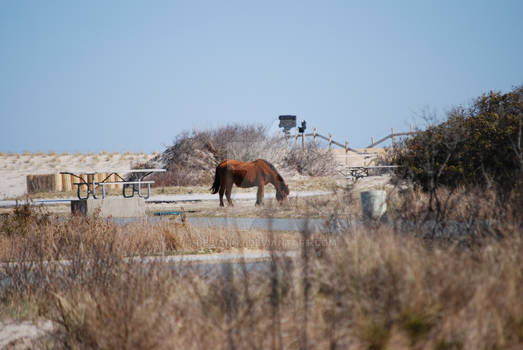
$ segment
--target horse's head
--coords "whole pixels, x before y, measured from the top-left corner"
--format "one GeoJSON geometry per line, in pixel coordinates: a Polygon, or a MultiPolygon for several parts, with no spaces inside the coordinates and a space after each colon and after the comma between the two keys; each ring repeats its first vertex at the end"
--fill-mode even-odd
{"type": "Polygon", "coordinates": [[[270,181],[274,186],[276,190],[276,198],[278,201],[282,201],[288,197],[289,193],[289,189],[285,183],[284,180],[273,165],[267,161],[260,159],[261,160],[256,160],[267,166],[263,169],[269,174],[270,181]]]}
{"type": "Polygon", "coordinates": [[[281,181],[279,181],[277,186],[275,186],[276,188],[276,199],[279,201],[286,199],[290,192],[288,187],[285,183],[281,177],[281,181]]]}

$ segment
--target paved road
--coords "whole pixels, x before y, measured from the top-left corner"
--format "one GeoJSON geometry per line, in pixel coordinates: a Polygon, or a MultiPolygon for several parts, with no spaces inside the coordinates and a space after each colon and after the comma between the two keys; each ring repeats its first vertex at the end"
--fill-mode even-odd
{"type": "MultiPolygon", "coordinates": [[[[243,251],[245,252],[231,253],[221,253],[199,254],[176,255],[162,256],[156,256],[136,257],[126,258],[125,261],[130,262],[144,262],[148,263],[157,262],[170,264],[185,263],[238,263],[242,261],[265,261],[270,260],[271,256],[270,251],[243,251]]],[[[58,264],[68,266],[71,264],[71,260],[65,260],[51,261],[44,262],[44,265],[53,264],[58,264]]],[[[298,251],[286,251],[276,253],[280,256],[289,257],[298,257],[298,251]]],[[[19,263],[4,263],[0,262],[0,268],[4,268],[10,266],[15,266],[19,263]]]]}
{"type": "MultiPolygon", "coordinates": [[[[212,194],[200,193],[202,194],[160,195],[151,196],[146,202],[154,203],[157,202],[180,202],[201,201],[218,200],[218,194],[212,194]]],[[[36,205],[63,204],[63,203],[68,204],[72,200],[77,198],[55,199],[48,198],[50,199],[41,199],[32,201],[32,203],[36,205]]],[[[297,197],[305,197],[323,195],[330,195],[332,192],[324,191],[306,191],[302,192],[292,192],[289,196],[290,198],[297,197]]],[[[252,193],[232,193],[232,200],[256,200],[256,192],[252,193]]],[[[13,200],[0,200],[0,207],[6,208],[16,206],[17,201],[13,200]]],[[[275,193],[266,193],[264,198],[275,198],[275,193]]],[[[27,202],[24,200],[18,202],[18,204],[23,204],[27,202]]]]}
{"type": "MultiPolygon", "coordinates": [[[[135,261],[150,262],[156,261],[164,263],[210,263],[214,262],[219,263],[236,263],[242,260],[248,261],[257,260],[269,260],[271,256],[269,251],[257,251],[251,252],[247,251],[242,253],[227,253],[207,254],[185,255],[163,256],[164,257],[157,256],[153,256],[142,258],[129,258],[128,261],[137,260],[135,261]]],[[[288,257],[298,257],[298,251],[288,251],[278,254],[288,257]]]]}
{"type": "MultiPolygon", "coordinates": [[[[223,253],[192,255],[162,256],[154,256],[131,258],[124,259],[130,263],[134,262],[147,264],[158,263],[174,271],[197,271],[204,275],[210,276],[230,273],[233,270],[240,270],[243,266],[249,273],[264,272],[268,272],[270,267],[271,253],[266,251],[257,251],[251,252],[247,251],[238,253],[223,253]]],[[[19,263],[0,263],[0,293],[11,287],[11,279],[7,273],[7,269],[16,267],[19,263]]],[[[276,255],[280,258],[286,258],[295,259],[300,255],[298,251],[276,252],[276,255]]],[[[65,267],[71,265],[71,260],[61,260],[57,261],[49,261],[42,263],[46,266],[58,264],[65,267]]],[[[34,268],[33,264],[29,262],[25,262],[28,268],[34,268]]],[[[35,271],[34,279],[38,279],[39,271],[35,271]]]]}

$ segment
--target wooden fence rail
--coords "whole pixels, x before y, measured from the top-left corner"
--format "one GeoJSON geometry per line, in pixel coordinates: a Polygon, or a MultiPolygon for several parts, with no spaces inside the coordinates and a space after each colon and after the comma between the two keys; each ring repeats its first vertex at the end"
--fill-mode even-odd
{"type": "MultiPolygon", "coordinates": [[[[329,142],[329,150],[332,150],[332,145],[340,146],[338,147],[345,149],[346,152],[350,151],[354,152],[358,154],[366,154],[350,147],[349,146],[349,142],[347,141],[343,144],[332,139],[332,133],[328,137],[317,133],[316,128],[313,129],[313,133],[298,133],[298,128],[296,127],[295,135],[291,136],[291,135],[286,136],[287,139],[291,138],[295,138],[295,144],[297,149],[298,145],[298,139],[301,138],[302,148],[305,149],[305,137],[313,137],[313,141],[315,146],[317,146],[317,138],[322,139],[329,142]]],[[[384,137],[375,142],[373,137],[371,137],[371,144],[365,148],[372,148],[390,138],[394,146],[395,142],[395,137],[415,135],[418,132],[413,130],[412,124],[410,132],[403,132],[395,133],[393,128],[391,128],[391,134],[384,137]]]]}
{"type": "Polygon", "coordinates": [[[395,133],[393,128],[391,128],[391,134],[388,135],[382,138],[375,142],[373,137],[371,137],[371,144],[365,148],[371,148],[385,141],[390,138],[392,142],[393,146],[395,143],[395,137],[416,135],[415,134],[418,132],[413,130],[413,126],[411,124],[409,132],[403,132],[395,133]]]}

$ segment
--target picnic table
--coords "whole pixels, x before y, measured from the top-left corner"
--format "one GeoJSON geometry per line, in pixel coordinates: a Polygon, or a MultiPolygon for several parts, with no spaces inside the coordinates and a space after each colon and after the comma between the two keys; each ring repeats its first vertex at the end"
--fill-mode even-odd
{"type": "Polygon", "coordinates": [[[361,166],[349,167],[350,175],[351,176],[357,179],[369,176],[369,170],[378,169],[395,169],[399,167],[400,166],[394,165],[385,165],[383,166],[361,166]]]}
{"type": "Polygon", "coordinates": [[[122,194],[124,198],[131,198],[136,194],[140,197],[146,199],[150,198],[150,185],[154,183],[154,181],[144,181],[144,178],[153,173],[161,172],[165,172],[165,169],[133,169],[129,170],[122,170],[116,171],[112,170],[106,171],[76,172],[76,173],[65,171],[59,174],[67,174],[79,179],[80,181],[73,184],[77,186],[77,195],[80,200],[87,199],[92,195],[94,199],[98,198],[96,194],[96,187],[102,187],[102,199],[105,198],[106,192],[106,186],[111,185],[123,185],[122,194]],[[138,180],[130,181],[125,180],[120,174],[128,174],[130,173],[135,174],[138,180]],[[96,174],[109,174],[101,181],[96,181],[96,174]],[[86,185],[86,196],[81,196],[81,188],[86,185]],[[147,185],[147,193],[145,196],[142,192],[142,185],[147,185]],[[115,181],[107,181],[115,175],[119,180],[115,181]],[[131,188],[130,194],[128,194],[127,188],[131,188]]]}

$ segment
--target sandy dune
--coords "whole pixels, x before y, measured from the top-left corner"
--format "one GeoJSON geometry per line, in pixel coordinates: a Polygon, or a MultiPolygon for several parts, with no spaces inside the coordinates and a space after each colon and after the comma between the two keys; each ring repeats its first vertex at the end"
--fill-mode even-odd
{"type": "Polygon", "coordinates": [[[26,175],[59,173],[61,171],[67,171],[74,172],[100,170],[127,170],[152,158],[155,154],[135,153],[113,153],[91,154],[20,154],[0,155],[0,199],[11,198],[21,196],[26,193],[26,175]]]}
{"type": "Polygon", "coordinates": [[[385,155],[386,149],[382,148],[362,149],[356,149],[357,153],[350,151],[346,153],[344,149],[337,148],[332,150],[335,160],[342,165],[347,165],[351,167],[356,166],[364,166],[375,165],[378,158],[385,155]]]}

